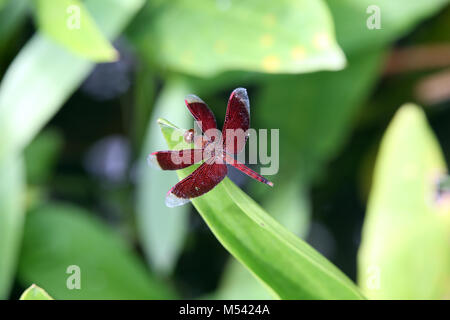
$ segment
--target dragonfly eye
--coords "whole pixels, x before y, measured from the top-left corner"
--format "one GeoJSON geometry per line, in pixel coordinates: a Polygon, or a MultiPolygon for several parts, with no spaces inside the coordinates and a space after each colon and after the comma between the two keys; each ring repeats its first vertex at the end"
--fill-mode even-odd
{"type": "Polygon", "coordinates": [[[194,140],[194,129],[189,129],[191,130],[187,130],[184,134],[184,139],[186,143],[192,143],[194,140]]]}

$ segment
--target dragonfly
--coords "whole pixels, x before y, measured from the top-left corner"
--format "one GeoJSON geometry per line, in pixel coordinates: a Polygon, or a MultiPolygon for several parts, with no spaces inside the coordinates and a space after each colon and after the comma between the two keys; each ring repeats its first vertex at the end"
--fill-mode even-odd
{"type": "Polygon", "coordinates": [[[228,171],[227,164],[231,165],[252,178],[272,187],[274,184],[233,157],[243,151],[248,137],[248,130],[250,126],[250,104],[246,88],[237,88],[231,94],[228,101],[225,119],[222,131],[218,130],[215,116],[205,102],[195,95],[191,94],[185,98],[185,103],[201,133],[197,135],[194,129],[187,130],[184,134],[184,140],[188,143],[194,143],[194,148],[190,149],[158,151],[148,155],[148,161],[151,166],[164,170],[177,170],[185,168],[199,162],[204,161],[197,169],[170,189],[166,196],[165,202],[168,207],[176,207],[187,203],[192,199],[200,196],[208,192],[218,185],[226,176],[228,171]]]}

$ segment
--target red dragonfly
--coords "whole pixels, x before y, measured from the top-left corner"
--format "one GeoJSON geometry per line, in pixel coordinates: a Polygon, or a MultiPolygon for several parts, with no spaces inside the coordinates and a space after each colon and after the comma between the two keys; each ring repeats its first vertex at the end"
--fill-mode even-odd
{"type": "Polygon", "coordinates": [[[195,135],[193,129],[188,130],[184,135],[185,142],[194,143],[194,149],[160,151],[152,153],[148,158],[150,164],[164,170],[176,170],[185,168],[203,160],[205,161],[191,174],[178,183],[168,191],[165,202],[168,207],[173,207],[185,204],[191,199],[202,195],[208,192],[221,182],[227,174],[227,164],[230,164],[252,178],[273,187],[273,183],[241,163],[234,159],[233,155],[240,153],[244,148],[248,136],[247,131],[250,125],[250,107],[246,88],[237,88],[231,94],[228,102],[224,126],[222,132],[217,129],[216,120],[214,115],[205,102],[195,95],[188,95],[185,100],[186,105],[203,134],[195,135]]]}

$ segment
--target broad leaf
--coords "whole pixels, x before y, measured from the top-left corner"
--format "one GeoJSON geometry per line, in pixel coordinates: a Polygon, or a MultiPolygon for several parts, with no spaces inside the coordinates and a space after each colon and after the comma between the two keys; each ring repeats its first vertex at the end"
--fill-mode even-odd
{"type": "Polygon", "coordinates": [[[257,0],[237,1],[212,1],[206,0],[198,1],[178,0],[148,6],[146,11],[135,25],[134,36],[146,57],[150,60],[174,70],[204,76],[228,70],[242,70],[275,73],[299,73],[320,70],[333,70],[342,69],[345,65],[345,58],[335,39],[332,19],[322,0],[283,0],[271,3],[257,0]]]}
{"type": "Polygon", "coordinates": [[[45,290],[34,284],[27,289],[26,289],[20,297],[20,300],[53,300],[53,299],[45,290]]]}
{"type": "Polygon", "coordinates": [[[97,219],[93,217],[91,213],[73,206],[58,204],[51,204],[40,208],[29,213],[26,220],[23,244],[19,268],[19,279],[24,283],[37,283],[49,290],[56,299],[164,299],[173,297],[169,290],[150,276],[144,265],[122,239],[97,219]],[[73,283],[70,278],[74,273],[69,266],[78,266],[80,273],[80,289],[69,287],[68,282],[73,283]]]}
{"type": "Polygon", "coordinates": [[[438,182],[441,176],[446,173],[446,167],[438,143],[428,125],[423,111],[415,105],[404,105],[397,113],[388,128],[382,141],[378,155],[362,237],[362,241],[358,257],[359,284],[367,297],[377,299],[440,299],[448,297],[450,273],[450,206],[443,206],[438,196],[438,182]]]}
{"type": "MultiPolygon", "coordinates": [[[[229,252],[252,272],[270,291],[275,297],[283,299],[361,299],[362,295],[351,281],[331,263],[303,241],[283,227],[266,213],[262,208],[226,177],[219,185],[205,195],[191,201],[216,237],[229,252]]],[[[183,140],[182,136],[175,140],[177,128],[165,120],[160,120],[161,129],[170,148],[180,145],[183,140]]],[[[181,178],[189,174],[189,168],[179,171],[181,178]]]]}
{"type": "Polygon", "coordinates": [[[117,60],[118,54],[99,29],[89,12],[81,1],[75,0],[34,0],[36,6],[35,11],[39,30],[70,51],[80,56],[90,60],[100,62],[117,60]]]}
{"type": "Polygon", "coordinates": [[[10,157],[0,164],[0,258],[0,299],[7,299],[15,274],[22,234],[25,206],[25,176],[22,158],[18,157],[10,157]]]}
{"type": "MultiPolygon", "coordinates": [[[[308,199],[304,188],[300,188],[300,181],[294,177],[292,180],[284,184],[277,184],[277,188],[271,190],[271,196],[264,199],[263,206],[277,221],[287,229],[302,238],[306,237],[310,222],[310,211],[308,199]]],[[[224,271],[220,285],[216,292],[209,297],[217,299],[269,299],[271,296],[269,291],[258,281],[254,278],[250,272],[235,259],[233,257],[224,271]]]]}

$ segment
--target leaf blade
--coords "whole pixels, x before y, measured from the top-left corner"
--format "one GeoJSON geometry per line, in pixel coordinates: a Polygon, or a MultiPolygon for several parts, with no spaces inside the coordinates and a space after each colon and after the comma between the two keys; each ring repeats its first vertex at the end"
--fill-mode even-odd
{"type": "Polygon", "coordinates": [[[30,212],[27,217],[18,275],[22,283],[38,283],[49,290],[56,299],[162,299],[173,298],[172,292],[161,283],[155,280],[148,272],[142,263],[127,244],[114,232],[107,227],[90,213],[74,206],[63,204],[48,204],[30,212]],[[67,286],[67,281],[70,275],[66,272],[70,265],[77,265],[80,269],[80,290],[74,289],[70,290],[67,286]]]}
{"type": "Polygon", "coordinates": [[[35,12],[38,26],[40,31],[70,51],[80,56],[96,62],[107,62],[117,60],[118,53],[101,32],[83,3],[77,0],[60,0],[56,1],[46,0],[35,0],[36,9],[35,12]]]}
{"type": "MultiPolygon", "coordinates": [[[[277,297],[283,299],[359,299],[363,298],[352,282],[325,258],[304,242],[288,231],[271,217],[255,202],[237,187],[226,177],[218,186],[201,197],[192,199],[193,204],[216,237],[229,252],[246,267],[277,297]]],[[[164,125],[162,130],[170,149],[180,143],[171,139],[172,133],[177,128],[164,125]]],[[[179,170],[180,177],[186,176],[192,168],[179,170]]]]}
{"type": "Polygon", "coordinates": [[[14,276],[20,249],[20,244],[23,231],[23,224],[25,212],[25,199],[22,197],[25,192],[25,176],[22,158],[11,157],[7,159],[2,163],[0,161],[0,256],[2,257],[0,260],[0,298],[4,299],[8,296],[14,276]]]}
{"type": "Polygon", "coordinates": [[[427,122],[423,111],[417,106],[410,104],[401,107],[390,124],[383,138],[376,164],[372,189],[370,195],[366,219],[363,227],[362,242],[358,254],[358,279],[360,287],[369,298],[378,299],[442,299],[448,291],[447,283],[450,267],[450,258],[448,240],[450,225],[445,219],[450,216],[449,207],[444,213],[436,201],[437,178],[446,172],[444,160],[438,144],[427,122]]]}
{"type": "Polygon", "coordinates": [[[23,292],[19,299],[20,300],[54,300],[45,290],[34,284],[33,284],[23,292]]]}
{"type": "Polygon", "coordinates": [[[255,0],[241,2],[225,2],[230,5],[222,9],[221,2],[205,1],[178,1],[150,7],[142,18],[141,25],[137,25],[136,40],[148,59],[164,65],[171,69],[200,76],[205,76],[229,70],[240,70],[273,73],[293,73],[310,72],[318,70],[337,70],[345,67],[345,58],[335,39],[332,19],[325,4],[321,1],[309,1],[283,0],[271,5],[255,0]],[[179,46],[180,42],[184,44],[181,51],[179,46]]]}

